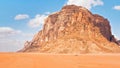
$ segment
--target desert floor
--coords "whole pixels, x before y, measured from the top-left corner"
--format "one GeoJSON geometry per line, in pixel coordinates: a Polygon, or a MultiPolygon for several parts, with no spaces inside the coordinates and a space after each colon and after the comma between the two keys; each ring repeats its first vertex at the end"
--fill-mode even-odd
{"type": "Polygon", "coordinates": [[[0,68],[120,68],[120,54],[98,54],[100,55],[96,54],[89,54],[73,55],[59,55],[61,54],[57,55],[49,54],[31,53],[0,53],[0,68]]]}

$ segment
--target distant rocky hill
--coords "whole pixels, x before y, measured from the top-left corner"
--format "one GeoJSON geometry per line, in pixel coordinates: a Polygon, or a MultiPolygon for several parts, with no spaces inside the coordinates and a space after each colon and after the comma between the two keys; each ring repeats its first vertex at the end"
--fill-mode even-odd
{"type": "Polygon", "coordinates": [[[118,40],[118,44],[120,45],[120,40],[118,40]]]}
{"type": "Polygon", "coordinates": [[[42,30],[37,33],[33,39],[34,40],[25,43],[25,47],[20,51],[23,52],[34,52],[47,53],[64,54],[73,54],[90,53],[115,53],[120,52],[120,47],[119,49],[118,44],[116,40],[112,34],[111,32],[111,28],[108,20],[99,15],[95,14],[93,14],[88,10],[87,9],[80,6],[70,5],[66,5],[68,6],[64,6],[61,11],[55,13],[48,16],[48,17],[45,21],[45,23],[42,30]]]}

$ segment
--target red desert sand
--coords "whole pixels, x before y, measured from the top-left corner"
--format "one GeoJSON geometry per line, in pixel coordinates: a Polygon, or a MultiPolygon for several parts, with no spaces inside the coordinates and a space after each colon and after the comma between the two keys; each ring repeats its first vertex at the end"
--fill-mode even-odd
{"type": "Polygon", "coordinates": [[[120,54],[88,54],[72,55],[62,55],[58,54],[56,55],[52,54],[48,54],[32,53],[0,53],[0,68],[120,68],[120,54]]]}

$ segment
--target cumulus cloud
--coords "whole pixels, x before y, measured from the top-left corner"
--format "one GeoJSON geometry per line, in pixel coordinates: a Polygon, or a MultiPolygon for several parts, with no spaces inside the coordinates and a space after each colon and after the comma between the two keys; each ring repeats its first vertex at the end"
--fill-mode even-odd
{"type": "Polygon", "coordinates": [[[19,30],[15,30],[9,27],[0,27],[0,37],[6,36],[13,35],[21,33],[21,31],[19,30]]]}
{"type": "Polygon", "coordinates": [[[114,6],[115,11],[116,10],[120,10],[120,5],[116,6],[114,6]]]}
{"type": "Polygon", "coordinates": [[[49,15],[50,13],[51,12],[46,12],[44,13],[49,15]]]}
{"type": "MultiPolygon", "coordinates": [[[[40,27],[38,26],[43,25],[45,18],[49,15],[42,15],[38,14],[34,17],[36,18],[31,19],[28,23],[29,26],[33,28],[40,27]]],[[[48,12],[47,11],[47,13],[48,13],[48,12]]]]}
{"type": "Polygon", "coordinates": [[[29,17],[29,15],[25,14],[19,14],[17,15],[16,15],[14,19],[17,20],[21,20],[30,18],[29,17]]]}
{"type": "Polygon", "coordinates": [[[22,49],[26,40],[31,40],[33,36],[33,34],[27,33],[25,33],[19,30],[16,30],[10,27],[0,27],[0,52],[14,52],[19,50],[22,49]]]}
{"type": "Polygon", "coordinates": [[[75,5],[82,6],[90,10],[92,7],[99,6],[104,4],[102,0],[68,0],[66,4],[69,5],[75,5]]]}

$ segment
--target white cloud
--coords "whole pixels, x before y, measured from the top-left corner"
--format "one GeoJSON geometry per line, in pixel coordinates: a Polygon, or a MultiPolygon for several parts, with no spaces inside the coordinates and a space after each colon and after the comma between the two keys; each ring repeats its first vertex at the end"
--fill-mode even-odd
{"type": "Polygon", "coordinates": [[[49,15],[50,13],[51,12],[46,12],[44,13],[49,15]]]}
{"type": "Polygon", "coordinates": [[[114,37],[118,40],[120,40],[120,36],[116,34],[114,34],[114,37]]]}
{"type": "Polygon", "coordinates": [[[118,6],[114,6],[115,11],[116,10],[120,10],[120,5],[118,6]]]}
{"type": "Polygon", "coordinates": [[[23,48],[24,46],[24,44],[26,40],[31,40],[33,36],[33,34],[27,33],[23,33],[22,31],[13,29],[14,28],[8,27],[0,27],[0,52],[14,52],[19,50],[23,48]]]}
{"type": "Polygon", "coordinates": [[[17,20],[21,20],[30,18],[29,17],[29,15],[25,14],[19,14],[17,15],[16,15],[14,19],[17,20]]]}
{"type": "Polygon", "coordinates": [[[21,31],[12,29],[13,28],[7,27],[0,27],[0,37],[5,36],[7,36],[17,34],[21,33],[21,31]]]}
{"type": "Polygon", "coordinates": [[[38,14],[34,17],[36,18],[31,19],[28,23],[29,26],[33,28],[40,27],[38,26],[43,25],[45,18],[49,15],[40,15],[38,14]]]}
{"type": "Polygon", "coordinates": [[[67,0],[69,1],[65,4],[69,5],[73,5],[82,6],[90,10],[92,7],[99,6],[104,4],[102,0],[67,0]]]}

